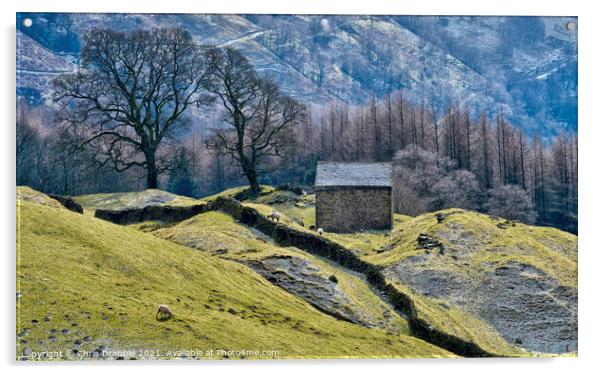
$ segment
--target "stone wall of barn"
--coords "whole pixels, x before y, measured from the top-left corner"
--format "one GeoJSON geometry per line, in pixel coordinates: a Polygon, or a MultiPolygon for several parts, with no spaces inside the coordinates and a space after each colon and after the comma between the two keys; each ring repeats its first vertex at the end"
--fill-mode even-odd
{"type": "Polygon", "coordinates": [[[373,229],[392,229],[392,189],[388,187],[319,187],[316,191],[316,227],[321,227],[326,231],[342,233],[373,229]]]}

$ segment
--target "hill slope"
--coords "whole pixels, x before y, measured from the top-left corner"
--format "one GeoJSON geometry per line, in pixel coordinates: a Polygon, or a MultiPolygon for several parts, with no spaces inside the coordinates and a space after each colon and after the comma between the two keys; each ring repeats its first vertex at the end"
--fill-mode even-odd
{"type": "Polygon", "coordinates": [[[174,226],[157,230],[153,233],[160,237],[225,258],[231,259],[245,264],[275,284],[307,301],[325,312],[367,327],[383,328],[396,333],[408,333],[407,323],[395,311],[370,289],[363,277],[334,264],[318,258],[293,247],[281,248],[268,237],[257,231],[235,222],[233,218],[221,212],[209,212],[193,217],[174,226]]]}
{"type": "MultiPolygon", "coordinates": [[[[243,201],[241,205],[263,217],[274,209],[282,213],[281,220],[270,228],[242,224],[240,217],[230,217],[223,212],[208,212],[179,223],[145,222],[130,227],[150,232],[159,237],[220,257],[244,264],[283,289],[306,300],[320,310],[358,324],[397,333],[408,331],[405,322],[395,317],[384,298],[370,291],[366,277],[323,258],[311,247],[285,247],[277,245],[270,237],[288,230],[320,238],[335,251],[334,262],[349,255],[337,256],[335,245],[343,247],[359,260],[376,267],[391,287],[411,300],[416,314],[429,328],[473,344],[490,353],[500,355],[520,356],[533,353],[570,354],[577,352],[577,236],[554,229],[530,226],[464,210],[454,209],[426,214],[417,217],[395,216],[395,228],[391,231],[370,231],[347,234],[324,233],[321,237],[308,227],[314,223],[315,205],[314,195],[298,195],[289,191],[279,191],[265,187],[264,193],[256,199],[243,201]],[[331,274],[336,277],[339,293],[333,292],[331,274]]],[[[239,188],[223,192],[220,196],[235,196],[243,190],[239,188]]]]}
{"type": "Polygon", "coordinates": [[[443,106],[455,101],[467,104],[476,111],[504,112],[515,123],[525,127],[531,133],[551,134],[560,128],[577,129],[577,31],[566,28],[567,22],[577,23],[577,19],[568,17],[457,17],[254,15],[147,14],[19,13],[17,17],[18,38],[24,40],[20,57],[18,91],[26,96],[48,97],[52,75],[70,64],[65,55],[77,61],[83,33],[90,27],[103,27],[128,31],[138,28],[181,26],[189,31],[199,42],[238,48],[248,57],[259,71],[268,73],[281,83],[285,92],[314,105],[320,105],[334,99],[354,103],[366,102],[374,92],[379,97],[389,90],[403,88],[407,96],[437,103],[443,106]],[[51,53],[54,67],[36,67],[37,72],[32,73],[27,62],[51,53]],[[22,27],[20,20],[26,17],[34,19],[30,28],[22,27]]]}
{"type": "Polygon", "coordinates": [[[242,354],[249,358],[266,358],[262,353],[278,351],[278,357],[298,358],[305,357],[448,357],[450,353],[415,338],[378,329],[370,329],[336,319],[321,312],[302,299],[294,296],[267,281],[246,266],[205,254],[127,227],[122,227],[57,207],[43,205],[31,200],[17,199],[17,353],[28,355],[33,352],[57,350],[76,359],[87,353],[128,356],[116,350],[133,350],[136,357],[166,358],[179,354],[178,350],[214,350],[214,359],[223,357],[216,350],[249,350],[242,354]],[[162,303],[170,304],[175,314],[175,319],[164,322],[155,320],[155,307],[162,303]]]}
{"type": "Polygon", "coordinates": [[[385,267],[384,271],[390,279],[408,286],[416,292],[430,299],[436,299],[476,315],[494,327],[506,340],[534,351],[560,353],[577,351],[577,236],[552,228],[534,227],[457,209],[444,211],[420,216],[404,223],[393,232],[389,241],[381,249],[382,253],[367,257],[373,262],[385,267]]]}
{"type": "MultiPolygon", "coordinates": [[[[375,231],[347,234],[325,233],[325,237],[348,248],[359,258],[379,267],[389,282],[404,293],[411,295],[421,316],[433,326],[469,341],[474,341],[495,351],[504,350],[500,337],[512,345],[526,348],[534,352],[564,353],[577,351],[577,236],[551,228],[530,226],[464,210],[451,209],[415,217],[395,216],[395,229],[391,232],[375,231]]],[[[275,209],[285,214],[281,222],[293,229],[311,233],[306,227],[314,221],[315,209],[312,196],[298,196],[290,192],[277,191],[243,204],[264,214],[275,209]]]]}

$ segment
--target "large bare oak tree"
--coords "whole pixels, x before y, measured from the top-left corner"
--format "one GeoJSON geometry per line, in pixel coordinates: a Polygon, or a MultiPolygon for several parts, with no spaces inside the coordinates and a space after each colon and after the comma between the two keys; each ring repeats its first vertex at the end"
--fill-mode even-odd
{"type": "Polygon", "coordinates": [[[147,170],[147,188],[157,188],[158,175],[169,168],[168,157],[162,157],[160,146],[168,139],[174,136],[183,122],[183,114],[191,107],[210,103],[210,97],[204,93],[203,84],[207,76],[204,48],[197,45],[188,33],[178,28],[159,28],[159,29],[122,32],[100,29],[89,30],[84,36],[84,46],[81,52],[81,68],[78,72],[61,76],[55,80],[55,100],[62,104],[61,119],[70,132],[78,141],[78,147],[91,146],[97,151],[97,161],[101,164],[112,164],[117,171],[124,171],[133,167],[141,167],[147,170]]]}
{"type": "Polygon", "coordinates": [[[269,157],[280,157],[290,150],[294,143],[292,128],[303,120],[306,110],[305,106],[296,100],[282,93],[276,83],[268,77],[259,77],[251,64],[238,50],[226,46],[226,48],[209,48],[207,54],[207,63],[211,74],[205,88],[217,97],[223,106],[226,128],[215,129],[215,135],[211,144],[217,150],[232,157],[240,166],[249,183],[251,192],[256,195],[260,190],[259,180],[262,173],[267,172],[265,164],[269,157]]]}

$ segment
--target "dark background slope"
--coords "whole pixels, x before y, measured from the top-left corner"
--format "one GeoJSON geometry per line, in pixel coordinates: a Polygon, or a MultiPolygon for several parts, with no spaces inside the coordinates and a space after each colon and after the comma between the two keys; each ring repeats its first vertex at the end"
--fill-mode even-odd
{"type": "Polygon", "coordinates": [[[33,104],[49,103],[52,78],[57,74],[77,68],[82,32],[91,27],[106,27],[121,30],[179,25],[189,31],[201,43],[233,46],[240,49],[260,71],[273,75],[282,85],[285,91],[313,105],[321,105],[333,100],[342,100],[354,104],[366,102],[373,94],[379,97],[402,87],[413,101],[424,99],[441,109],[452,103],[468,106],[475,113],[482,111],[492,114],[502,112],[514,123],[532,134],[553,135],[560,130],[577,131],[577,31],[567,29],[567,22],[577,22],[575,17],[471,17],[371,16],[220,15],[160,14],[98,14],[18,13],[17,92],[33,104]],[[34,19],[31,28],[22,27],[20,20],[26,17],[34,19]]]}

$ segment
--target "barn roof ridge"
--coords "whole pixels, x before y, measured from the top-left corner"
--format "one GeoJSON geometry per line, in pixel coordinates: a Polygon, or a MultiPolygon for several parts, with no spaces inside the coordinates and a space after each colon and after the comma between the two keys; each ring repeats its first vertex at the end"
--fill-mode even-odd
{"type": "Polygon", "coordinates": [[[392,162],[344,162],[318,161],[315,185],[317,187],[391,187],[392,171],[392,162]]]}

